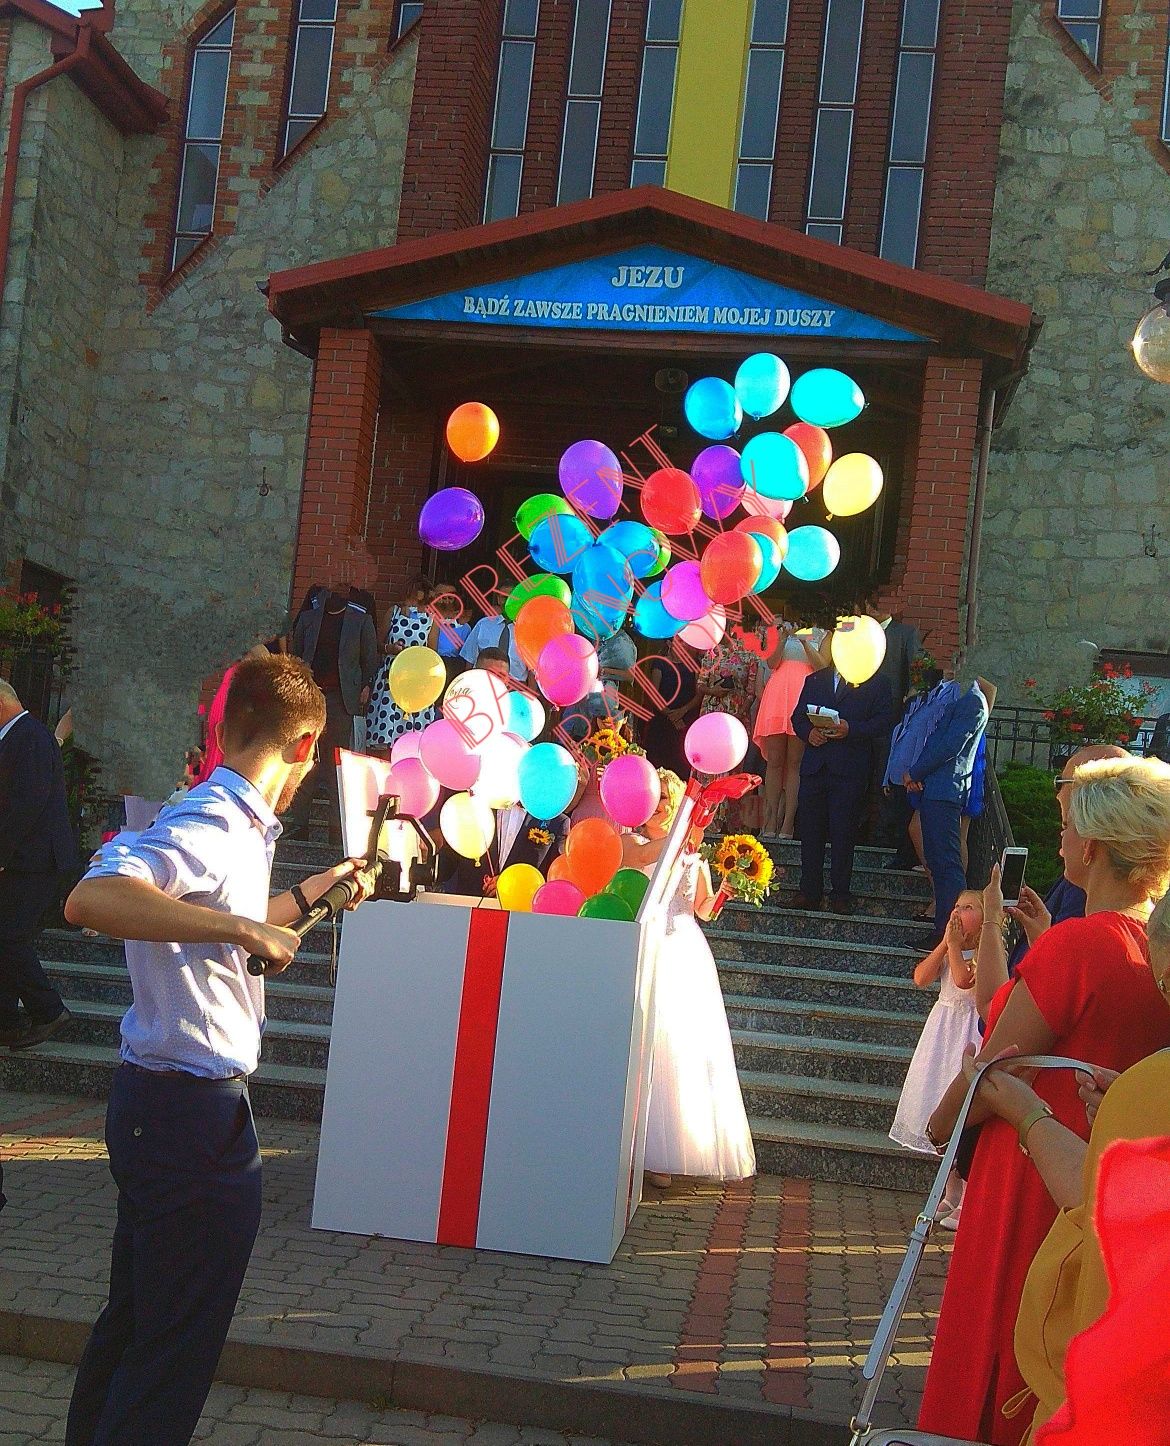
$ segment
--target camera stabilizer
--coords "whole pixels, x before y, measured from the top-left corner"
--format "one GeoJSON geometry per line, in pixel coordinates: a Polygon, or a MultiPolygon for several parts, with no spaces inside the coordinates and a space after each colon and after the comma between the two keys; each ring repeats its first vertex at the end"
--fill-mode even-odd
{"type": "MultiPolygon", "coordinates": [[[[437,849],[427,830],[414,818],[398,819],[398,798],[393,795],[382,795],[371,815],[371,823],[364,863],[359,871],[372,881],[371,899],[403,902],[413,900],[419,888],[433,886],[437,878],[437,849]],[[388,854],[381,837],[387,824],[396,821],[411,825],[421,844],[421,855],[408,863],[404,881],[402,863],[388,854]]],[[[336,882],[303,914],[288,927],[302,939],[316,926],[333,919],[352,903],[359,893],[361,887],[353,876],[336,882]]],[[[247,961],[248,973],[258,976],[265,975],[272,961],[253,954],[247,961]]]]}

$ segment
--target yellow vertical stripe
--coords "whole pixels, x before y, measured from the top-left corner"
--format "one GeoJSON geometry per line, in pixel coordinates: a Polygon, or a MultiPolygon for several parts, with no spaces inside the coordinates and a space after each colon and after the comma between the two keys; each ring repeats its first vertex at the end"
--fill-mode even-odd
{"type": "Polygon", "coordinates": [[[666,182],[669,189],[726,207],[733,205],[743,96],[754,0],[684,0],[678,65],[666,182]]]}

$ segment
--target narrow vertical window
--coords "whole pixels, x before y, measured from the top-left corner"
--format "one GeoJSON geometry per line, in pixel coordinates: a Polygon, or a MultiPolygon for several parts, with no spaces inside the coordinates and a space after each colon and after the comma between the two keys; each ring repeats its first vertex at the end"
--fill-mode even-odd
{"type": "Polygon", "coordinates": [[[896,76],[879,255],[912,268],[916,263],[933,91],[941,0],[904,0],[896,76]]]}
{"type": "Polygon", "coordinates": [[[1160,129],[1160,137],[1164,144],[1170,145],[1170,37],[1169,35],[1165,54],[1163,96],[1160,129]]]}
{"type": "Polygon", "coordinates": [[[1103,8],[1103,0],[1057,0],[1057,18],[1074,41],[1083,51],[1094,67],[1100,67],[1103,8]]]}
{"type": "Polygon", "coordinates": [[[394,40],[401,39],[422,16],[423,8],[422,0],[399,0],[394,31],[394,40]]]}
{"type": "Polygon", "coordinates": [[[592,195],[611,13],[611,0],[576,0],[557,204],[586,199],[592,195]]]}
{"type": "Polygon", "coordinates": [[[486,190],[484,218],[489,221],[517,216],[518,212],[531,92],[539,7],[538,0],[506,0],[504,15],[486,190]]]}
{"type": "Polygon", "coordinates": [[[764,220],[769,217],[788,19],[788,0],[754,0],[740,136],[734,207],[736,211],[764,220]]]}
{"type": "Polygon", "coordinates": [[[828,0],[823,35],[821,68],[805,229],[807,234],[841,244],[843,235],[859,74],[865,0],[828,0]]]}
{"type": "Polygon", "coordinates": [[[176,269],[212,231],[215,206],[234,23],[233,10],[211,27],[195,45],[189,78],[187,108],[182,146],[172,265],[176,269]]]}
{"type": "Polygon", "coordinates": [[[682,0],[649,0],[634,142],[634,155],[631,172],[631,187],[647,184],[664,186],[673,107],[681,24],[682,0]]]}
{"type": "Polygon", "coordinates": [[[322,118],[327,108],[337,6],[337,0],[299,0],[298,17],[294,38],[288,102],[284,131],[282,153],[287,155],[322,118]]]}

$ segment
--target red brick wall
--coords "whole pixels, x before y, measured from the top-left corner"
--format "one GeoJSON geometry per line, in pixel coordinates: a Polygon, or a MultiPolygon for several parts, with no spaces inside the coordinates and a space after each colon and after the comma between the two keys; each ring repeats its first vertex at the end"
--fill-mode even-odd
{"type": "Polygon", "coordinates": [[[425,6],[419,28],[419,46],[397,239],[403,241],[476,225],[482,218],[484,183],[502,17],[502,0],[444,0],[425,6]]]}
{"type": "Polygon", "coordinates": [[[905,550],[906,562],[901,577],[891,581],[900,592],[904,616],[930,635],[927,646],[943,666],[960,643],[960,605],[969,502],[980,412],[982,366],[977,358],[932,358],[927,362],[917,458],[909,495],[903,497],[903,514],[910,518],[905,550]]]}
{"type": "Polygon", "coordinates": [[[630,179],[648,0],[613,0],[610,34],[593,194],[599,195],[627,189],[630,179]]]}
{"type": "Polygon", "coordinates": [[[771,201],[771,219],[797,230],[803,230],[820,69],[821,42],[826,0],[791,0],[771,201]]]}
{"type": "Polygon", "coordinates": [[[866,10],[851,161],[851,182],[846,209],[845,244],[874,255],[879,245],[900,20],[899,6],[870,6],[866,10]]]}
{"type": "Polygon", "coordinates": [[[520,203],[520,213],[527,213],[555,206],[556,201],[572,36],[573,0],[546,0],[541,6],[534,63],[532,93],[528,121],[520,203]]]}

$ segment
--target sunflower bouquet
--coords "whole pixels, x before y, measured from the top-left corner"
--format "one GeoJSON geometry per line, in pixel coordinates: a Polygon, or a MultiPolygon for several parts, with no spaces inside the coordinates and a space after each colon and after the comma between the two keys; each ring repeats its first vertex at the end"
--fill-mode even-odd
{"type": "Polygon", "coordinates": [[[773,874],[773,862],[768,852],[755,837],[746,834],[724,835],[718,842],[706,843],[701,850],[702,857],[708,862],[717,878],[718,890],[717,900],[735,899],[759,908],[770,891],[773,874]]]}
{"type": "Polygon", "coordinates": [[[610,723],[591,729],[580,745],[582,754],[600,770],[609,763],[626,754],[633,753],[641,755],[645,752],[635,744],[628,730],[628,725],[624,722],[617,725],[610,723]]]}

